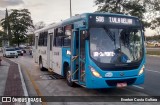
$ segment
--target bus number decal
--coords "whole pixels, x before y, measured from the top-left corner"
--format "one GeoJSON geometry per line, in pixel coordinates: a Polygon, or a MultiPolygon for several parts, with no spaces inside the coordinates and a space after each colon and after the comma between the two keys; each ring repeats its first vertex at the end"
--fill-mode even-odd
{"type": "Polygon", "coordinates": [[[104,17],[102,16],[96,16],[96,22],[102,22],[103,24],[104,20],[104,17]]]}

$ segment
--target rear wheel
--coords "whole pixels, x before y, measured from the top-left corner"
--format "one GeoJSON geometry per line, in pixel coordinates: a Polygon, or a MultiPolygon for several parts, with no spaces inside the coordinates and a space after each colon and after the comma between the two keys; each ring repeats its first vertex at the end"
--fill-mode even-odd
{"type": "Polygon", "coordinates": [[[158,47],[157,43],[155,46],[156,47],[158,47]]]}
{"type": "Polygon", "coordinates": [[[67,66],[66,69],[66,80],[68,85],[72,87],[76,86],[75,85],[75,83],[71,81],[71,72],[69,66],[67,66]]]}
{"type": "Polygon", "coordinates": [[[42,59],[40,59],[39,62],[39,67],[41,71],[44,71],[43,62],[42,64],[42,59]]]}

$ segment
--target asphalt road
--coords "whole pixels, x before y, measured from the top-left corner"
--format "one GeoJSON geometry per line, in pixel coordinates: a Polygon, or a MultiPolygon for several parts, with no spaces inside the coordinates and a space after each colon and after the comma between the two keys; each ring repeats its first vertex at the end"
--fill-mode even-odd
{"type": "MultiPolygon", "coordinates": [[[[24,55],[24,56],[17,58],[10,59],[21,64],[22,71],[23,75],[24,76],[28,91],[30,96],[56,96],[103,96],[110,97],[111,95],[118,96],[160,96],[160,82],[159,84],[160,78],[160,57],[147,56],[146,70],[145,71],[146,73],[145,82],[143,85],[137,86],[132,86],[125,88],[105,89],[95,89],[97,90],[90,89],[86,89],[82,87],[78,86],[75,88],[70,87],[67,85],[65,80],[60,78],[58,79],[53,79],[52,75],[49,72],[45,71],[40,71],[38,65],[39,64],[36,64],[31,56],[27,54],[24,55]]],[[[106,105],[106,103],[87,103],[87,105],[102,105],[100,104],[106,105]]],[[[151,105],[158,105],[158,103],[144,103],[142,104],[151,105]]],[[[66,103],[55,103],[53,104],[60,105],[66,105],[66,103]]],[[[119,105],[120,103],[112,103],[112,105],[119,105]]],[[[77,105],[81,105],[83,103],[77,103],[75,104],[77,105]]],[[[138,102],[135,104],[140,105],[143,103],[138,103],[138,102]]],[[[128,103],[122,103],[124,105],[128,105],[128,103]]],[[[46,103],[51,105],[54,103],[46,103]]],[[[135,102],[133,103],[129,103],[130,104],[134,104],[135,102]]],[[[71,105],[71,104],[70,102],[69,105],[71,105]]],[[[75,105],[73,102],[72,104],[75,105]]]]}
{"type": "Polygon", "coordinates": [[[143,85],[139,85],[137,88],[136,90],[136,88],[132,88],[133,90],[142,92],[150,96],[160,96],[160,57],[154,56],[147,56],[146,60],[145,71],[145,83],[143,85]]]}

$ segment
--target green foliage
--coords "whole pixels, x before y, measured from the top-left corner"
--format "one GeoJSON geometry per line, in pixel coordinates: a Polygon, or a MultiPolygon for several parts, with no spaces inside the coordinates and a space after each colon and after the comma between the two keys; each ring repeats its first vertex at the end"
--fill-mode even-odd
{"type": "MultiPolygon", "coordinates": [[[[32,18],[31,20],[30,11],[29,13],[28,9],[16,10],[18,9],[14,9],[10,10],[12,11],[10,15],[8,16],[8,20],[10,24],[11,34],[12,34],[12,38],[11,42],[12,44],[17,43],[19,47],[20,42],[21,43],[24,43],[27,38],[26,35],[27,31],[29,27],[33,27],[32,18]]],[[[1,22],[2,27],[5,29],[6,19],[2,19],[1,22]]]]}
{"type": "Polygon", "coordinates": [[[153,40],[160,42],[160,35],[156,35],[154,36],[150,36],[146,37],[146,40],[149,41],[155,41],[153,40]]]}
{"type": "Polygon", "coordinates": [[[34,39],[35,35],[34,34],[30,34],[29,36],[28,34],[28,42],[30,46],[31,44],[31,47],[34,43],[34,39]]]}
{"type": "Polygon", "coordinates": [[[95,1],[96,5],[99,5],[98,11],[102,11],[106,12],[117,13],[125,14],[129,15],[136,16],[142,19],[144,11],[145,13],[146,11],[143,5],[143,4],[137,2],[140,0],[97,0],[95,1]]]}
{"type": "Polygon", "coordinates": [[[2,40],[6,39],[7,38],[7,34],[3,31],[0,30],[0,48],[2,45],[2,40]]]}
{"type": "Polygon", "coordinates": [[[142,22],[145,27],[149,27],[152,26],[152,28],[156,28],[158,25],[157,26],[158,22],[160,26],[160,20],[155,16],[160,16],[160,13],[157,12],[160,10],[160,0],[95,0],[95,4],[98,5],[98,11],[100,12],[104,12],[117,13],[129,15],[138,17],[142,22]],[[156,17],[153,17],[154,16],[156,17]],[[152,22],[149,22],[150,21],[152,22]]]}

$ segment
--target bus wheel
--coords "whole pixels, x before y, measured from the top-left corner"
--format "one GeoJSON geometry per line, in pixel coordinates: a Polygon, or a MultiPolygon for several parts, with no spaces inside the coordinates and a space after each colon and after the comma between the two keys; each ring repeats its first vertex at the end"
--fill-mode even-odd
{"type": "Polygon", "coordinates": [[[66,80],[68,85],[72,87],[74,87],[75,83],[74,85],[74,82],[71,81],[71,72],[69,67],[68,65],[66,72],[67,72],[66,75],[66,80]]]}
{"type": "Polygon", "coordinates": [[[43,64],[41,58],[39,61],[39,67],[41,71],[45,71],[44,70],[43,64]]]}

